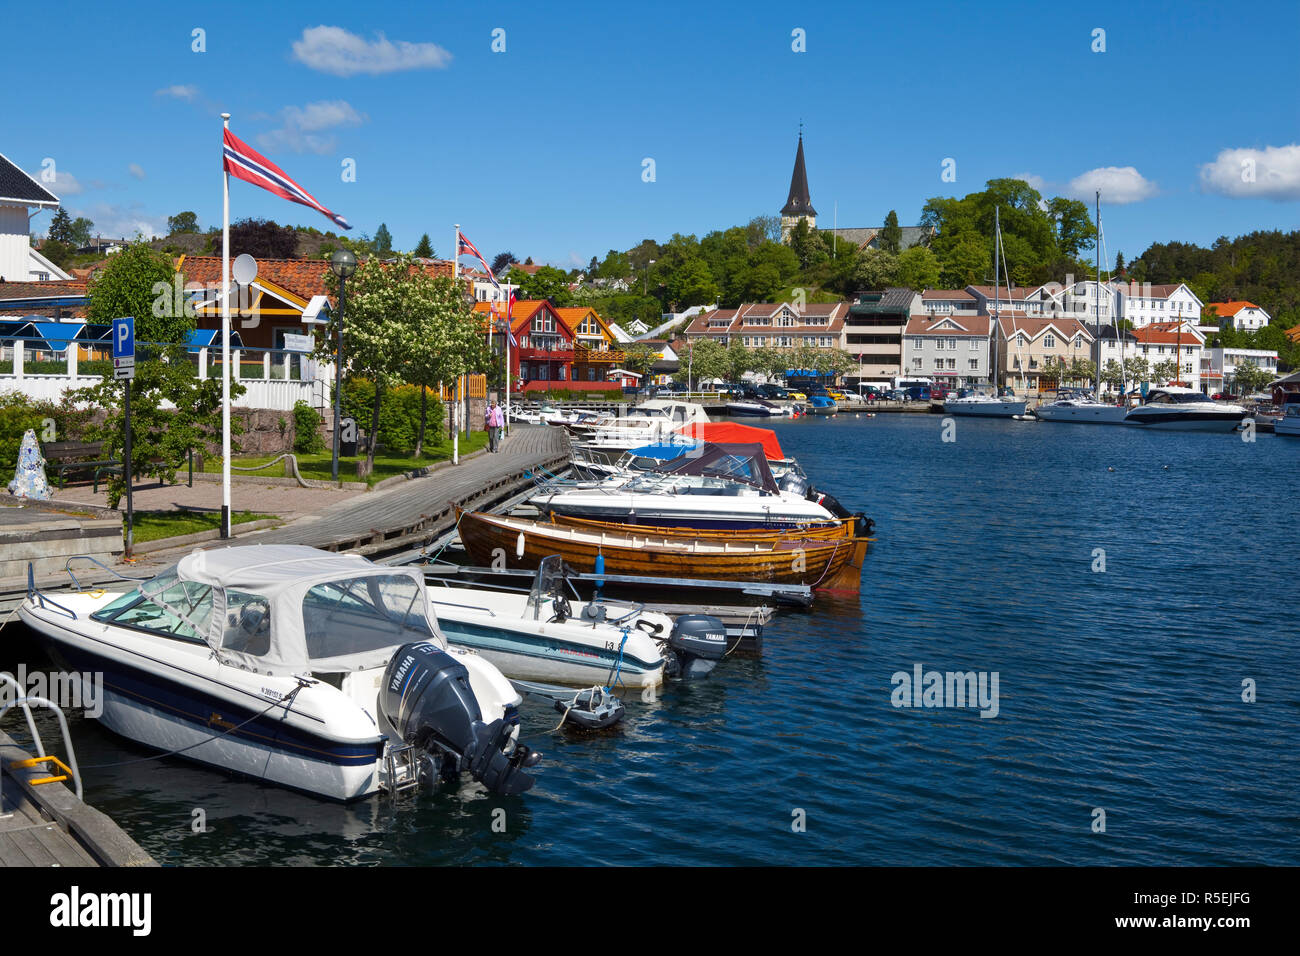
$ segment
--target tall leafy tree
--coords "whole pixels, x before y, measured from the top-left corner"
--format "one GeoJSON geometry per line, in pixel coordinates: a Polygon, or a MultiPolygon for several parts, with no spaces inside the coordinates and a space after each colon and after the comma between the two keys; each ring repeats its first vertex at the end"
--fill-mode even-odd
{"type": "Polygon", "coordinates": [[[879,235],[879,248],[883,251],[897,255],[901,252],[902,233],[897,214],[895,210],[890,210],[886,217],[884,225],[879,235]]]}
{"type": "MultiPolygon", "coordinates": [[[[232,257],[245,253],[258,258],[292,258],[296,252],[298,239],[296,230],[290,226],[281,226],[274,221],[249,217],[230,224],[230,250],[232,257]]],[[[340,239],[346,245],[348,240],[340,239]]]]}
{"type": "Polygon", "coordinates": [[[898,285],[918,291],[939,286],[941,272],[939,261],[929,248],[918,245],[905,250],[898,256],[897,281],[898,285]]]}
{"type": "Polygon", "coordinates": [[[168,218],[168,225],[169,235],[185,233],[199,233],[199,225],[196,213],[192,211],[184,211],[168,218]]]}
{"type": "MultiPolygon", "coordinates": [[[[183,276],[177,276],[170,257],[138,242],[117,253],[91,281],[87,310],[89,323],[108,324],[115,317],[134,316],[137,347],[135,378],[125,385],[131,389],[132,472],[135,480],[148,475],[171,482],[187,451],[220,442],[221,381],[218,375],[199,380],[184,347],[194,321],[174,292],[183,286],[183,276]]],[[[123,403],[123,383],[107,379],[100,384],[72,393],[73,401],[86,402],[105,409],[106,417],[87,431],[89,440],[104,442],[104,455],[120,459],[124,457],[126,427],[123,403]]],[[[125,490],[123,474],[111,474],[108,483],[109,506],[116,507],[125,490]]],[[[231,401],[245,391],[241,384],[231,381],[231,401]]]]}

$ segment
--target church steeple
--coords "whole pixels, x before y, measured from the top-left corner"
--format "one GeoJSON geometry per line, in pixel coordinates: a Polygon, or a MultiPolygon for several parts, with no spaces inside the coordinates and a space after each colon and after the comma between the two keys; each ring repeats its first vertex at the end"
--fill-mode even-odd
{"type": "Polygon", "coordinates": [[[806,171],[801,128],[787,202],[781,210],[782,233],[783,241],[788,240],[789,235],[799,219],[806,219],[810,228],[815,228],[816,212],[811,203],[806,171]]]}

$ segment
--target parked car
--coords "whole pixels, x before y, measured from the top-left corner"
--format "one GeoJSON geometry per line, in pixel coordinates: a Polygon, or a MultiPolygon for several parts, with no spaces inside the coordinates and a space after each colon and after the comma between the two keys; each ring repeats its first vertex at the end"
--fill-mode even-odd
{"type": "Polygon", "coordinates": [[[906,400],[906,394],[904,390],[896,388],[894,388],[885,393],[884,397],[889,400],[901,402],[906,400]]]}
{"type": "Polygon", "coordinates": [[[931,389],[931,399],[941,401],[953,394],[953,390],[945,386],[936,386],[931,389]]]}
{"type": "Polygon", "coordinates": [[[1220,392],[1212,395],[1211,399],[1215,401],[1229,401],[1234,402],[1238,400],[1239,396],[1228,393],[1220,392]]]}
{"type": "Polygon", "coordinates": [[[931,401],[931,388],[928,386],[912,386],[905,391],[906,400],[914,402],[919,401],[931,401]]]}
{"type": "Polygon", "coordinates": [[[792,398],[788,390],[778,385],[768,383],[757,387],[757,391],[760,397],[767,400],[784,400],[792,398]]]}

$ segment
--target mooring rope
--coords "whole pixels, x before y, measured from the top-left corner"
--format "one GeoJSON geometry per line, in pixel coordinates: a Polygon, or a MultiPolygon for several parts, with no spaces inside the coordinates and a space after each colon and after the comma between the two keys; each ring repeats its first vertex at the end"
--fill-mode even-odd
{"type": "Polygon", "coordinates": [[[230,466],[232,471],[246,471],[250,472],[268,468],[284,459],[289,459],[289,467],[292,471],[292,475],[301,487],[308,488],[312,487],[301,476],[295,454],[291,453],[285,453],[271,461],[259,466],[230,466]]]}

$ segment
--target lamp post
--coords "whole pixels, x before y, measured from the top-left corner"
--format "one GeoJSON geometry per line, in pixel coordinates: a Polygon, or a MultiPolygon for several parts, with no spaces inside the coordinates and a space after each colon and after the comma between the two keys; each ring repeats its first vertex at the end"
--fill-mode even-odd
{"type": "Polygon", "coordinates": [[[337,323],[336,372],[336,383],[334,405],[333,447],[331,472],[334,483],[339,481],[339,465],[341,426],[341,394],[343,359],[342,335],[344,314],[346,278],[354,274],[357,268],[357,261],[355,256],[350,250],[342,249],[333,253],[330,260],[330,270],[340,279],[339,309],[337,323]]]}

